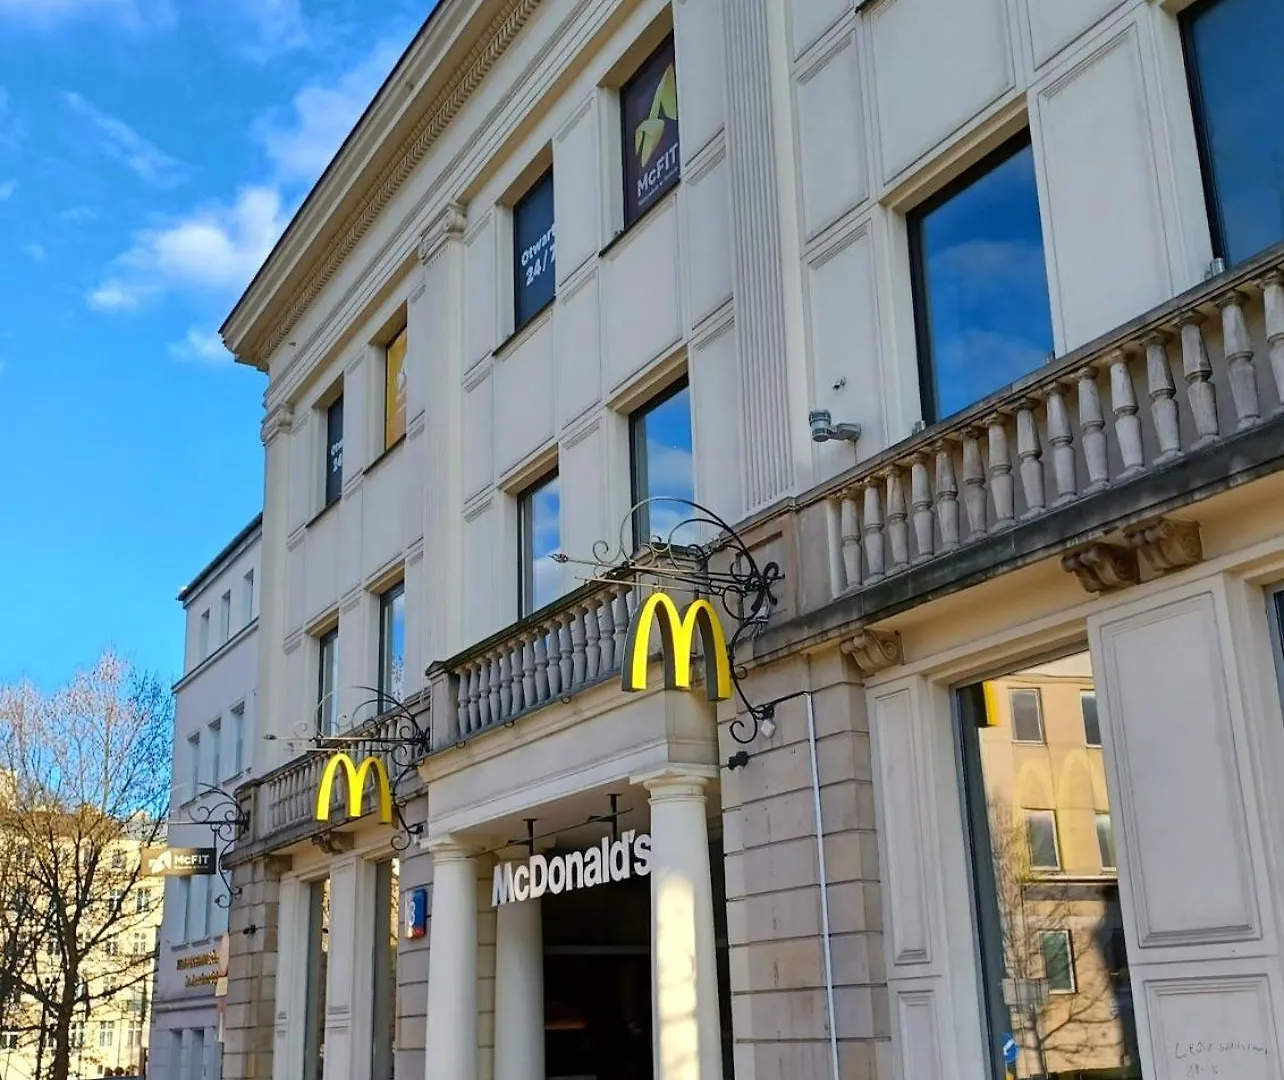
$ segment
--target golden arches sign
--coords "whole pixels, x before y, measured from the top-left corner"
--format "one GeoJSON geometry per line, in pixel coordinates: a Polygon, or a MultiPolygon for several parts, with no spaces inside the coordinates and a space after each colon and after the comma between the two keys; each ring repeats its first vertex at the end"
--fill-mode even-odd
{"type": "Polygon", "coordinates": [[[374,757],[367,757],[358,768],[346,753],[339,752],[333,755],[328,761],[322,774],[316,802],[315,817],[318,821],[329,821],[333,787],[338,773],[342,768],[347,782],[347,813],[350,818],[362,817],[362,803],[368,774],[374,773],[378,822],[390,824],[393,818],[391,787],[387,772],[382,762],[374,757]]]}
{"type": "Polygon", "coordinates": [[[656,591],[641,604],[630,626],[625,643],[621,672],[622,690],[634,692],[646,689],[652,624],[658,624],[662,641],[662,656],[666,689],[691,689],[692,651],[695,634],[699,631],[706,668],[706,693],[710,701],[728,700],[732,695],[732,682],[725,635],[715,608],[707,599],[695,599],[681,615],[676,604],[668,595],[656,591]]]}

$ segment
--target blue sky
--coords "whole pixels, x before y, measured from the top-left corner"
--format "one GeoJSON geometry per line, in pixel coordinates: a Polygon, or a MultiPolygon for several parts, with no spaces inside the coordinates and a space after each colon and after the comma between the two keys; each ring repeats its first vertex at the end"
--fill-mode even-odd
{"type": "Polygon", "coordinates": [[[175,594],[261,506],[262,454],[258,433],[265,377],[232,361],[217,339],[217,328],[299,203],[432,6],[425,0],[0,0],[0,508],[0,684],[26,676],[51,688],[110,645],[169,679],[182,669],[182,613],[175,594]]]}

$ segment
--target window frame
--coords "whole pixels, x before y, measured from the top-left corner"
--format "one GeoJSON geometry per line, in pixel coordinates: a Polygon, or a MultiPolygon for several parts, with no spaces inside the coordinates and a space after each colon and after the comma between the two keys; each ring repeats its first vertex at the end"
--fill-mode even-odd
{"type": "Polygon", "coordinates": [[[344,412],[344,395],[341,387],[338,392],[320,407],[323,418],[322,444],[323,452],[321,457],[322,469],[321,501],[323,511],[342,499],[343,483],[343,460],[345,419],[344,412]],[[334,474],[332,464],[334,440],[332,430],[332,419],[338,409],[338,425],[339,467],[332,494],[331,489],[331,478],[334,474]]]}
{"type": "Polygon", "coordinates": [[[1091,689],[1081,689],[1079,695],[1081,716],[1085,746],[1089,748],[1098,749],[1103,748],[1098,697],[1095,688],[1091,689]],[[1091,741],[1088,730],[1087,717],[1083,707],[1084,701],[1090,697],[1093,702],[1094,722],[1096,726],[1096,741],[1091,741]]]}
{"type": "Polygon", "coordinates": [[[337,624],[317,635],[318,671],[315,724],[317,732],[322,735],[333,735],[337,730],[338,725],[337,702],[337,680],[338,644],[339,628],[337,624]],[[333,668],[337,669],[332,671],[331,685],[328,695],[326,689],[327,673],[333,668]],[[328,726],[323,728],[322,722],[323,715],[328,719],[328,726]],[[331,703],[325,712],[327,699],[331,703]]]}
{"type": "Polygon", "coordinates": [[[190,783],[191,791],[186,801],[194,800],[200,793],[202,771],[201,766],[201,734],[199,730],[187,736],[188,757],[189,755],[188,775],[190,783]]]}
{"type": "Polygon", "coordinates": [[[1047,736],[1042,707],[1042,695],[1039,687],[1008,687],[1008,703],[1009,711],[1012,721],[1012,741],[1019,745],[1032,745],[1047,746],[1047,736]],[[1021,738],[1017,735],[1016,712],[1014,705],[1015,696],[1019,694],[1033,694],[1035,701],[1039,737],[1033,740],[1021,738]]]}
{"type": "Polygon", "coordinates": [[[1077,993],[1077,978],[1074,961],[1075,955],[1073,943],[1073,936],[1070,930],[1065,928],[1055,928],[1039,930],[1039,949],[1044,975],[1044,979],[1049,995],[1067,996],[1077,993]],[[1044,943],[1050,938],[1061,938],[1065,944],[1066,971],[1069,981],[1069,987],[1054,987],[1048,973],[1047,954],[1044,943]]]}
{"type": "Polygon", "coordinates": [[[1272,651],[1276,669],[1281,697],[1281,703],[1284,704],[1284,583],[1279,583],[1267,589],[1267,611],[1268,631],[1272,644],[1272,651]]]}
{"type": "MultiPolygon", "coordinates": [[[[535,480],[520,491],[517,496],[518,558],[518,606],[519,618],[525,618],[540,609],[533,606],[533,584],[535,564],[534,547],[534,523],[533,518],[534,498],[549,485],[560,480],[559,467],[555,464],[552,468],[544,472],[535,480]]],[[[559,509],[558,538],[560,547],[560,493],[559,489],[559,509]]]]}
{"type": "Polygon", "coordinates": [[[377,689],[378,693],[378,712],[382,714],[385,710],[385,696],[390,701],[398,701],[391,691],[391,668],[389,652],[390,618],[394,610],[394,604],[399,598],[402,602],[403,634],[402,646],[403,684],[404,692],[404,636],[406,608],[405,593],[405,582],[403,578],[387,588],[378,596],[379,608],[377,689]]]}
{"type": "Polygon", "coordinates": [[[514,337],[533,322],[557,300],[556,262],[556,184],[553,165],[551,161],[513,202],[509,214],[511,228],[512,296],[512,333],[509,338],[514,337]],[[553,216],[549,228],[551,232],[551,265],[549,269],[553,283],[551,296],[530,311],[523,313],[520,307],[519,298],[525,288],[519,236],[519,224],[523,210],[540,193],[545,182],[550,186],[553,216]]]}
{"type": "Polygon", "coordinates": [[[229,714],[234,720],[234,731],[235,737],[233,741],[234,755],[232,761],[234,770],[223,777],[224,780],[232,779],[240,775],[244,770],[244,746],[246,702],[242,700],[231,707],[229,714]]]}
{"type": "Polygon", "coordinates": [[[232,592],[230,588],[221,595],[220,604],[219,645],[226,644],[230,639],[232,631],[232,592]]]}
{"type": "Polygon", "coordinates": [[[382,403],[383,435],[381,443],[381,450],[386,453],[406,438],[408,422],[408,404],[403,402],[400,423],[400,431],[394,436],[390,425],[393,419],[392,405],[396,396],[391,393],[390,376],[392,371],[391,356],[393,348],[399,341],[403,343],[399,369],[404,379],[406,362],[408,355],[408,322],[403,322],[400,329],[391,334],[381,348],[382,354],[382,403]]]}
{"type": "Polygon", "coordinates": [[[627,156],[631,152],[625,101],[629,93],[661,52],[671,48],[673,52],[676,81],[676,34],[671,28],[657,44],[636,66],[631,75],[620,84],[616,97],[620,138],[620,187],[622,198],[620,222],[623,235],[647,217],[682,180],[681,137],[681,92],[678,86],[679,118],[674,120],[678,134],[676,146],[677,162],[675,174],[654,195],[648,205],[640,210],[630,219],[630,198],[627,156]]]}
{"type": "Polygon", "coordinates": [[[1196,59],[1193,24],[1199,16],[1216,7],[1223,0],[1197,0],[1177,15],[1177,20],[1190,103],[1205,206],[1213,258],[1224,258],[1228,262],[1225,224],[1218,195],[1210,147],[1211,142],[1202,83],[1196,59]]]}
{"type": "Polygon", "coordinates": [[[1114,873],[1118,872],[1117,850],[1115,844],[1115,840],[1112,815],[1110,811],[1094,811],[1094,823],[1102,872],[1114,873]],[[1110,862],[1106,862],[1106,855],[1102,843],[1102,834],[1101,827],[1104,819],[1109,833],[1109,846],[1111,858],[1110,862]]]}
{"type": "Polygon", "coordinates": [[[691,415],[689,374],[685,372],[628,414],[629,457],[631,506],[635,507],[633,514],[633,543],[635,552],[641,549],[650,538],[651,509],[649,504],[638,506],[646,496],[641,493],[647,487],[646,460],[646,438],[644,421],[649,415],[684,391],[688,391],[688,410],[692,440],[692,486],[694,491],[695,472],[694,453],[694,419],[691,415]]]}
{"type": "Polygon", "coordinates": [[[254,596],[255,572],[252,567],[242,577],[242,599],[243,615],[242,626],[247,626],[254,618],[254,596]]]}
{"type": "Polygon", "coordinates": [[[211,749],[209,775],[209,783],[216,786],[222,778],[220,774],[222,765],[221,761],[222,717],[218,716],[207,725],[207,732],[211,749]]]}
{"type": "Polygon", "coordinates": [[[211,613],[207,607],[200,615],[198,627],[198,663],[208,657],[210,653],[209,649],[211,613]]]}
{"type": "Polygon", "coordinates": [[[1056,809],[1022,807],[1022,811],[1025,817],[1025,829],[1031,870],[1047,873],[1061,873],[1064,865],[1063,855],[1061,851],[1056,809]],[[1031,821],[1036,817],[1049,820],[1051,824],[1051,832],[1055,863],[1051,864],[1036,863],[1030,827],[1031,821]]]}

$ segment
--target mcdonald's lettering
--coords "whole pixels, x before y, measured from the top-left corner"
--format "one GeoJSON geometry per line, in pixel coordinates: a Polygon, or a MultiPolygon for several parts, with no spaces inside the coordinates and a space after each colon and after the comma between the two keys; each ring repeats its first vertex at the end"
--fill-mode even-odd
{"type": "Polygon", "coordinates": [[[657,623],[660,629],[666,689],[690,689],[694,635],[699,630],[706,668],[706,691],[709,701],[723,701],[732,696],[730,666],[725,636],[715,608],[707,599],[696,599],[681,616],[674,601],[665,593],[655,592],[641,604],[626,637],[622,667],[622,690],[639,691],[646,689],[652,623],[657,623]]]}
{"type": "Polygon", "coordinates": [[[378,819],[381,823],[390,824],[393,818],[391,788],[387,772],[382,762],[374,757],[367,757],[358,768],[346,753],[339,752],[333,755],[328,761],[322,774],[316,802],[315,817],[317,821],[328,821],[334,783],[340,769],[344,771],[347,787],[347,807],[348,817],[355,818],[362,816],[362,804],[367,774],[372,773],[375,779],[378,819]]]}

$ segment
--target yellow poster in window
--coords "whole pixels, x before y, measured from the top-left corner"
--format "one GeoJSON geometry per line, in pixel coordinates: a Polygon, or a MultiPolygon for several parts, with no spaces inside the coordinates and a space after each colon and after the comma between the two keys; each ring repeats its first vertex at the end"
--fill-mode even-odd
{"type": "Polygon", "coordinates": [[[407,331],[403,328],[386,348],[385,383],[385,449],[390,447],[406,434],[406,377],[404,365],[407,345],[407,331]]]}

